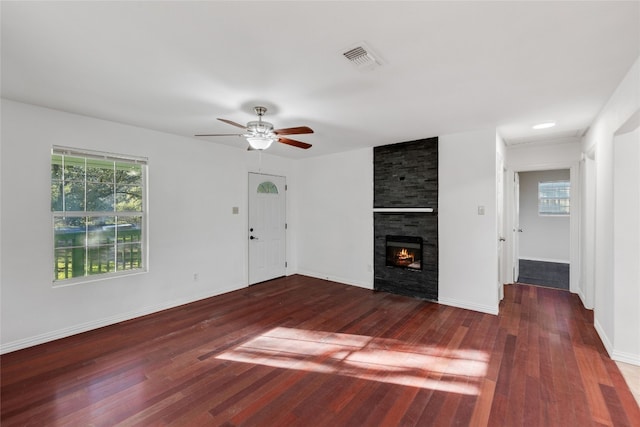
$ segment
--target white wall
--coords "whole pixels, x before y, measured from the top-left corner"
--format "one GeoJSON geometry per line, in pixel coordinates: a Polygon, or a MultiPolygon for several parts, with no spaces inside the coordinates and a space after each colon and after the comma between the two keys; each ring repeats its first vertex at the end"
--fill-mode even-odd
{"type": "Polygon", "coordinates": [[[570,216],[541,216],[538,212],[538,183],[545,181],[570,181],[570,170],[558,170],[519,172],[520,194],[519,224],[522,231],[519,241],[520,245],[519,250],[520,259],[565,263],[570,263],[570,216]]]}
{"type": "MultiPolygon", "coordinates": [[[[293,173],[292,161],[264,154],[259,164],[258,153],[228,147],[210,142],[176,136],[9,101],[2,99],[1,160],[1,311],[1,339],[2,353],[246,286],[247,282],[247,184],[249,170],[288,176],[293,173]],[[50,154],[52,144],[149,157],[149,273],[69,286],[52,287],[53,260],[50,203],[50,154]],[[233,206],[240,207],[240,214],[232,215],[233,206]],[[193,273],[199,273],[199,280],[193,281],[193,273]]],[[[296,272],[296,260],[291,258],[288,272],[296,272]]],[[[288,245],[293,246],[294,237],[289,232],[288,245]]],[[[292,207],[287,207],[288,216],[292,217],[292,207]]]]}
{"type": "Polygon", "coordinates": [[[496,130],[487,130],[439,136],[439,211],[438,216],[439,238],[439,302],[445,304],[494,314],[498,313],[499,294],[496,285],[498,281],[498,246],[496,212],[497,201],[496,180],[496,130]],[[484,207],[484,215],[477,214],[479,206],[484,207]]]}
{"type": "Polygon", "coordinates": [[[594,309],[595,279],[595,212],[596,208],[595,181],[596,171],[594,158],[585,155],[581,161],[582,205],[581,236],[580,240],[581,250],[581,279],[579,285],[578,293],[582,300],[585,307],[589,309],[594,309]]]}
{"type": "Polygon", "coordinates": [[[507,162],[510,169],[517,171],[547,170],[554,169],[565,169],[567,164],[572,164],[579,161],[581,157],[581,151],[580,140],[577,138],[566,138],[561,140],[522,144],[507,147],[507,162]]]}
{"type": "Polygon", "coordinates": [[[613,199],[614,205],[613,237],[614,243],[614,302],[615,306],[614,323],[623,327],[615,327],[614,344],[616,356],[621,360],[628,361],[640,364],[640,270],[638,261],[640,257],[640,139],[640,129],[614,137],[614,160],[615,166],[613,179],[614,187],[613,199]]]}
{"type": "MultiPolygon", "coordinates": [[[[502,152],[501,140],[493,130],[439,136],[439,303],[494,314],[498,312],[498,290],[497,225],[496,150],[502,152]],[[481,216],[477,214],[479,204],[485,207],[485,215],[481,216]]],[[[373,185],[373,152],[370,148],[343,153],[301,160],[295,164],[297,185],[296,214],[298,223],[306,224],[296,231],[299,273],[373,289],[373,185]]]]}
{"type": "Polygon", "coordinates": [[[370,289],[373,288],[373,170],[373,150],[368,148],[348,152],[300,160],[296,162],[297,191],[296,214],[298,223],[303,225],[296,231],[299,273],[315,277],[337,281],[370,289]]]}
{"type": "MultiPolygon", "coordinates": [[[[615,251],[613,234],[614,208],[613,192],[614,184],[613,178],[615,167],[613,149],[613,136],[640,108],[640,57],[634,64],[616,89],[607,103],[592,124],[583,141],[583,152],[587,153],[593,150],[595,154],[596,175],[595,190],[596,203],[595,220],[595,295],[594,308],[595,326],[604,344],[612,358],[620,359],[616,349],[628,347],[624,342],[616,342],[616,337],[622,337],[617,330],[631,326],[622,319],[634,319],[634,314],[630,309],[622,310],[616,303],[615,294],[622,286],[614,280],[614,260],[617,255],[615,251]]],[[[640,354],[625,356],[627,361],[640,364],[640,354]]],[[[632,311],[640,312],[640,303],[632,311]]]]}
{"type": "MultiPolygon", "coordinates": [[[[289,229],[287,238],[288,274],[297,272],[372,289],[373,285],[373,164],[372,148],[294,161],[257,153],[197,140],[9,101],[2,99],[0,228],[1,351],[7,352],[247,286],[247,174],[251,171],[287,176],[287,218],[289,229]],[[57,145],[149,157],[149,273],[69,286],[52,287],[52,241],[50,210],[50,146],[57,145]],[[240,208],[240,215],[232,215],[234,205],[240,208]],[[199,273],[199,280],[193,281],[193,273],[199,273]]],[[[494,314],[498,312],[496,159],[497,141],[495,130],[440,136],[439,183],[440,303],[494,314]],[[478,215],[478,206],[485,207],[485,215],[478,215]]]]}

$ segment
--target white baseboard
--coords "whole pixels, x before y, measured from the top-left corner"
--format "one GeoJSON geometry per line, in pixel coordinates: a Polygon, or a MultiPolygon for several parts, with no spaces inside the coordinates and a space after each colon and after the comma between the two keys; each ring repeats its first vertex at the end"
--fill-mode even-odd
{"type": "Polygon", "coordinates": [[[582,288],[579,287],[576,292],[580,299],[582,303],[584,308],[589,310],[593,310],[593,307],[589,307],[586,301],[586,297],[582,288]]]}
{"type": "Polygon", "coordinates": [[[240,286],[225,288],[212,293],[206,293],[193,297],[183,298],[164,303],[146,307],[133,311],[116,315],[101,319],[80,324],[65,328],[10,342],[0,345],[0,354],[3,354],[74,335],[125,321],[175,307],[240,289],[245,286],[240,286]]]}
{"type": "MultiPolygon", "coordinates": [[[[438,303],[455,307],[494,315],[498,315],[498,307],[490,307],[453,299],[439,298],[438,303]]],[[[298,274],[325,280],[329,280],[349,285],[363,288],[373,290],[373,284],[364,284],[339,277],[326,275],[321,273],[304,270],[299,270],[298,274]]]]}
{"type": "Polygon", "coordinates": [[[595,320],[594,318],[594,327],[600,338],[609,356],[611,357],[613,348],[611,342],[608,337],[604,330],[596,318],[595,320]]]}
{"type": "Polygon", "coordinates": [[[449,306],[485,313],[493,315],[498,315],[499,311],[498,306],[493,307],[489,306],[481,305],[460,300],[447,298],[439,298],[438,303],[449,306]]]}
{"type": "Polygon", "coordinates": [[[313,272],[305,270],[298,270],[298,274],[324,280],[328,280],[344,284],[358,287],[366,289],[373,290],[373,284],[367,284],[335,276],[332,276],[317,272],[313,272]]]}
{"type": "Polygon", "coordinates": [[[609,356],[612,360],[626,363],[631,364],[636,366],[640,366],[640,354],[631,353],[615,350],[604,330],[600,324],[597,319],[594,320],[594,326],[609,356]]]}
{"type": "Polygon", "coordinates": [[[618,351],[614,350],[611,356],[612,359],[619,362],[622,362],[637,366],[640,366],[640,354],[636,354],[618,351]]]}

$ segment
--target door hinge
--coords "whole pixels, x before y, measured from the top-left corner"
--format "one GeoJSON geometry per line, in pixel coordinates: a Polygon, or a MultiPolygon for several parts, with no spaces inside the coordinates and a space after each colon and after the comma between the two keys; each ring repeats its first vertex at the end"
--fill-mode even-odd
{"type": "Polygon", "coordinates": [[[285,260],[285,268],[287,268],[288,264],[285,260]]]}
{"type": "Polygon", "coordinates": [[[285,191],[289,190],[288,189],[288,185],[286,183],[285,185],[285,191]]]}
{"type": "Polygon", "coordinates": [[[288,225],[289,224],[285,223],[285,228],[284,226],[285,230],[288,229],[288,225]]]}

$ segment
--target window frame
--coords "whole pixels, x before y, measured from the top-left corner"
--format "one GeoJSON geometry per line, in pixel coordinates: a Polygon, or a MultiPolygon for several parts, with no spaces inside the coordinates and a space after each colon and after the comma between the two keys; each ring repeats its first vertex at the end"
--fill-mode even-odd
{"type": "Polygon", "coordinates": [[[545,217],[569,217],[571,214],[571,181],[568,179],[562,179],[558,180],[538,181],[537,192],[537,210],[538,216],[545,217]],[[556,184],[559,183],[565,183],[568,190],[568,197],[542,197],[541,185],[546,184],[556,184]],[[542,200],[549,200],[568,201],[566,208],[568,212],[554,212],[542,211],[542,200]]]}
{"type": "MultiPolygon", "coordinates": [[[[52,146],[49,165],[53,167],[53,156],[58,155],[85,159],[85,172],[83,180],[85,205],[82,210],[65,210],[64,205],[62,210],[54,210],[52,190],[49,193],[51,220],[51,234],[52,238],[51,247],[53,257],[50,264],[53,268],[52,283],[54,287],[67,286],[147,273],[149,268],[148,241],[148,158],[136,156],[58,146],[52,146]],[[122,270],[110,271],[94,274],[87,274],[86,265],[84,275],[70,278],[58,278],[58,262],[56,240],[56,219],[61,218],[84,218],[88,220],[101,217],[114,217],[116,225],[121,218],[140,218],[140,267],[122,270]],[[114,201],[113,210],[101,211],[94,211],[88,210],[86,205],[87,179],[86,165],[89,160],[97,160],[114,162],[114,166],[118,162],[141,166],[141,211],[118,211],[114,201]]],[[[115,238],[111,245],[101,245],[93,246],[93,249],[112,247],[117,255],[118,247],[117,231],[113,231],[115,238]]],[[[90,232],[87,228],[84,245],[85,253],[92,248],[88,241],[90,232]]],[[[54,182],[50,170],[50,185],[54,182]]],[[[115,174],[113,185],[117,185],[115,174]]],[[[85,263],[89,259],[85,254],[85,263]]]]}

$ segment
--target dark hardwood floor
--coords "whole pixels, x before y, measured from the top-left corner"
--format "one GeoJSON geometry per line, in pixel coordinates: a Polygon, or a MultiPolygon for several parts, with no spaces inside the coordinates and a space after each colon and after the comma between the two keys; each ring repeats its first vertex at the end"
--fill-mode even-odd
{"type": "Polygon", "coordinates": [[[508,285],[498,317],[301,276],[292,276],[2,356],[1,361],[1,426],[147,426],[151,425],[364,426],[640,426],[640,410],[614,362],[607,355],[592,325],[592,313],[583,309],[578,297],[567,292],[531,286],[508,285]]]}

